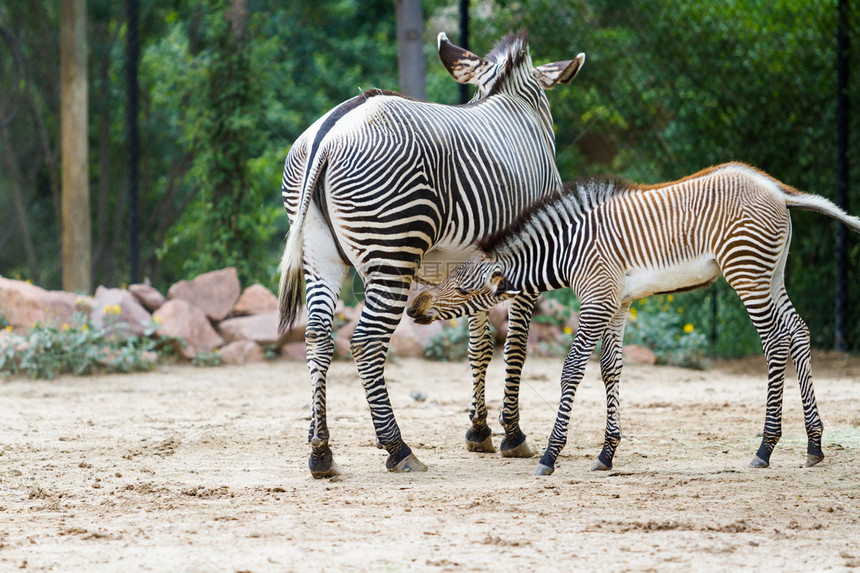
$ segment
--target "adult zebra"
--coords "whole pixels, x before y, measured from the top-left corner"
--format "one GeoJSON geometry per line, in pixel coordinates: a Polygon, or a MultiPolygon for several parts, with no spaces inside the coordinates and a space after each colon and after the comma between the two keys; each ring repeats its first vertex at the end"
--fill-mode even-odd
{"type": "Polygon", "coordinates": [[[581,301],[580,326],[562,370],[561,399],[556,421],[536,474],[550,474],[566,441],[572,402],[586,363],[599,338],[603,339],[599,365],[606,388],[607,416],[604,446],[592,470],[610,469],[620,436],[617,384],[621,373],[623,332],[631,302],[653,294],[690,290],[712,283],[721,273],[739,295],[761,338],[768,369],[768,395],[762,442],[750,465],[767,468],[772,451],[781,436],[784,372],[789,353],[797,370],[808,440],[807,466],[815,465],[823,459],[821,440],[823,427],[816,404],[810,369],[810,341],[808,329],[786,294],[783,278],[791,234],[790,209],[816,210],[860,233],[860,218],[850,216],[823,197],[800,192],[745,164],[730,163],[708,169],[680,181],[655,186],[637,186],[621,181],[591,181],[578,184],[531,205],[512,225],[478,244],[485,253],[458,266],[446,281],[415,299],[407,314],[423,323],[483,310],[511,296],[571,286],[581,301]]]}
{"type": "MultiPolygon", "coordinates": [[[[334,306],[349,266],[354,267],[365,283],[365,304],[350,345],[367,397],[379,446],[388,450],[387,468],[392,471],[421,471],[426,469],[403,441],[391,407],[383,375],[389,339],[401,319],[413,278],[431,285],[445,278],[447,266],[474,254],[474,241],[505,226],[529,202],[557,188],[561,181],[554,163],[555,146],[552,119],[544,90],[572,80],[585,60],[582,53],[572,60],[533,67],[524,31],[505,38],[483,59],[450,43],[443,32],[438,38],[439,57],[456,81],[478,86],[474,101],[459,107],[414,101],[392,92],[371,90],[344,102],[316,121],[292,146],[286,160],[282,188],[283,200],[292,222],[280,268],[281,332],[290,327],[301,308],[301,284],[304,277],[308,316],[306,331],[307,357],[313,388],[309,467],[314,478],[336,475],[326,422],[325,382],[333,351],[331,328],[334,306]]],[[[505,344],[506,394],[500,420],[504,428],[503,455],[532,455],[518,424],[517,397],[529,323],[536,296],[522,296],[511,304],[509,334],[505,344]]],[[[492,352],[486,312],[470,319],[470,359],[474,381],[469,450],[492,450],[482,382],[492,352]]]]}

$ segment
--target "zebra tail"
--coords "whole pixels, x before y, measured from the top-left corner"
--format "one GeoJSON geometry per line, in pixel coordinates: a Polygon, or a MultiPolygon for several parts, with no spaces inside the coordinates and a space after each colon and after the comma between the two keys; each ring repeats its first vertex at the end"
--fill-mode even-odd
{"type": "Polygon", "coordinates": [[[303,305],[303,226],[319,176],[326,162],[326,156],[325,152],[320,152],[309,158],[309,162],[313,162],[307,169],[297,207],[296,217],[290,227],[280,265],[279,302],[280,319],[278,329],[279,336],[291,329],[299,315],[303,305]]]}
{"type": "Polygon", "coordinates": [[[786,205],[789,209],[798,209],[814,211],[825,215],[842,223],[855,232],[860,233],[860,218],[851,215],[826,198],[818,195],[802,192],[786,185],[780,185],[780,189],[785,197],[786,205]]]}

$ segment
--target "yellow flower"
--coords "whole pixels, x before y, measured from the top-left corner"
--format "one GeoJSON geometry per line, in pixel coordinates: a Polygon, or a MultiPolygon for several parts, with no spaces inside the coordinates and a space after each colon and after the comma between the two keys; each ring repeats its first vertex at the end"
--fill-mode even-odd
{"type": "Polygon", "coordinates": [[[684,325],[683,330],[684,332],[688,334],[693,332],[694,331],[694,327],[692,324],[688,323],[684,325]]]}
{"type": "Polygon", "coordinates": [[[636,308],[631,308],[629,312],[630,312],[631,321],[632,320],[636,320],[637,318],[638,312],[636,308]]]}
{"type": "Polygon", "coordinates": [[[565,326],[563,330],[564,333],[568,335],[572,334],[572,328],[569,326],[565,326]]]}
{"type": "Polygon", "coordinates": [[[677,310],[679,314],[684,312],[684,307],[678,307],[678,309],[677,310]]]}
{"type": "Polygon", "coordinates": [[[118,305],[114,305],[112,311],[113,309],[113,313],[117,315],[121,314],[122,310],[120,306],[118,305]]]}
{"type": "Polygon", "coordinates": [[[83,324],[81,328],[82,331],[86,331],[88,330],[88,326],[87,324],[83,324]]]}
{"type": "Polygon", "coordinates": [[[62,329],[63,331],[67,331],[69,327],[70,326],[66,323],[63,323],[62,325],[62,329]]]}
{"type": "Polygon", "coordinates": [[[11,332],[13,329],[14,328],[10,325],[9,325],[4,329],[8,332],[11,332]]]}
{"type": "Polygon", "coordinates": [[[666,300],[671,303],[674,299],[674,296],[670,294],[671,295],[667,295],[666,300]]]}
{"type": "Polygon", "coordinates": [[[153,318],[153,322],[156,324],[161,324],[162,322],[162,318],[159,316],[154,316],[153,318]]]}

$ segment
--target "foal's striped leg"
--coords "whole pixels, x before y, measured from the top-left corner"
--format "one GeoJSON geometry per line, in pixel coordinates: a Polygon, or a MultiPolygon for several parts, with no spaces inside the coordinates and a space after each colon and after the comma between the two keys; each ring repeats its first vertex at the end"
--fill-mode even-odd
{"type": "Polygon", "coordinates": [[[822,461],[824,457],[821,445],[823,429],[823,424],[819,415],[815,397],[811,373],[811,347],[808,327],[799,315],[783,290],[781,294],[784,299],[783,317],[790,334],[790,352],[797,374],[804,414],[804,420],[808,441],[806,466],[812,466],[822,461]]]}
{"type": "Polygon", "coordinates": [[[504,347],[504,358],[506,367],[505,390],[503,403],[499,418],[505,434],[500,446],[502,456],[509,457],[529,458],[534,455],[519,424],[519,399],[521,376],[527,352],[527,342],[530,322],[538,295],[523,294],[512,299],[509,308],[508,331],[504,347]]]}
{"type": "Polygon", "coordinates": [[[580,312],[580,325],[572,346],[564,363],[561,379],[561,396],[556,420],[545,451],[539,463],[534,475],[548,475],[553,473],[555,462],[561,450],[566,444],[571,410],[576,391],[583,376],[587,361],[593,350],[600,335],[617,312],[617,307],[612,309],[596,306],[588,306],[584,304],[580,312]]]}
{"type": "Polygon", "coordinates": [[[600,359],[601,374],[605,385],[607,414],[604,443],[598,458],[591,467],[591,471],[611,469],[614,455],[621,438],[619,392],[618,386],[622,370],[623,340],[625,327],[630,304],[628,303],[621,308],[606,328],[603,335],[600,359]]]}
{"type": "Polygon", "coordinates": [[[495,452],[491,435],[491,431],[487,423],[487,409],[485,399],[485,382],[487,367],[492,357],[493,349],[493,342],[490,333],[487,311],[483,311],[469,317],[469,338],[468,355],[473,377],[473,393],[469,416],[472,425],[466,434],[466,444],[467,450],[475,452],[495,452]]]}

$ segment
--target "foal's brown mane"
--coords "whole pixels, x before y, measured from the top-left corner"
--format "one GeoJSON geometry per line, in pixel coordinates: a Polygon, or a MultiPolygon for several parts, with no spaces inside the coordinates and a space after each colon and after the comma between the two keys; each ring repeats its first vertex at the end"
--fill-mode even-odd
{"type": "Polygon", "coordinates": [[[616,176],[597,176],[579,179],[574,182],[565,182],[562,188],[539,199],[529,205],[507,226],[485,237],[476,243],[479,249],[488,254],[495,252],[506,243],[509,238],[521,232],[534,215],[565,197],[573,196],[584,209],[591,209],[611,198],[624,193],[651,191],[675,185],[710,175],[720,169],[735,168],[751,171],[772,181],[789,194],[802,194],[802,192],[780,182],[763,171],[742,162],[732,162],[709,167],[677,180],[653,184],[637,184],[616,176]]]}
{"type": "Polygon", "coordinates": [[[502,246],[509,238],[521,232],[534,215],[570,195],[582,203],[584,199],[587,204],[582,206],[588,210],[612,197],[628,191],[634,188],[628,181],[622,178],[613,176],[593,176],[562,184],[562,188],[538,199],[529,205],[515,217],[513,221],[505,227],[479,240],[476,244],[479,249],[486,253],[492,253],[502,246]]]}

